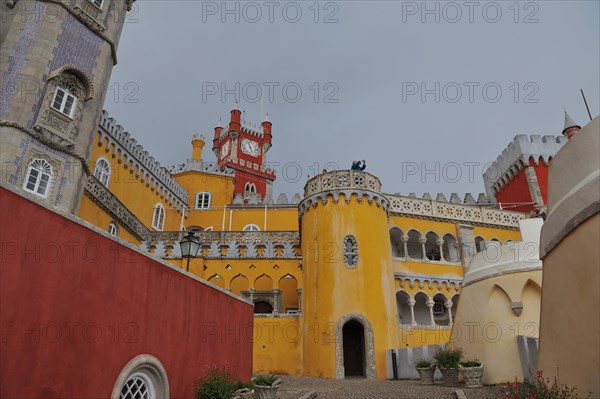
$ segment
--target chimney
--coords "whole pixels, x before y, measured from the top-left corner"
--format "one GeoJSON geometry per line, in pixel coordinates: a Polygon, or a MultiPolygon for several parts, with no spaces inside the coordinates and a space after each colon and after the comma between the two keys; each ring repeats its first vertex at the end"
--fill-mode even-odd
{"type": "Polygon", "coordinates": [[[220,135],[223,128],[221,119],[219,119],[219,121],[217,125],[214,129],[213,147],[212,150],[218,158],[219,154],[219,145],[220,135]]]}
{"type": "Polygon", "coordinates": [[[198,135],[194,135],[192,141],[192,145],[193,149],[192,154],[192,160],[195,161],[202,161],[202,151],[205,144],[204,136],[198,135]]]}
{"type": "Polygon", "coordinates": [[[264,145],[264,151],[267,152],[272,145],[272,137],[271,130],[272,128],[272,124],[269,120],[268,115],[267,113],[264,120],[262,123],[263,135],[265,147],[264,145]]]}
{"type": "Polygon", "coordinates": [[[233,130],[239,132],[241,129],[241,112],[238,107],[237,102],[234,108],[231,112],[231,117],[229,126],[229,130],[233,130]]]}

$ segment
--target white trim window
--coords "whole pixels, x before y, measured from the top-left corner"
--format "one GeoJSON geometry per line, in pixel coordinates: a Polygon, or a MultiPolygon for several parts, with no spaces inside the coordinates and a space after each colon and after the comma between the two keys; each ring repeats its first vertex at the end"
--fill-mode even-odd
{"type": "Polygon", "coordinates": [[[52,102],[52,108],[61,113],[72,119],[77,99],[76,94],[77,92],[75,86],[71,83],[69,86],[65,85],[57,86],[54,95],[52,102]]]}
{"type": "Polygon", "coordinates": [[[151,378],[145,372],[137,372],[128,378],[123,387],[120,394],[120,399],[152,399],[156,398],[154,385],[151,378]]]}
{"type": "Polygon", "coordinates": [[[254,183],[247,182],[245,185],[244,192],[245,192],[245,196],[249,196],[252,193],[256,193],[256,187],[254,183]]]}
{"type": "Polygon", "coordinates": [[[195,208],[198,209],[208,209],[211,207],[212,199],[212,194],[209,192],[197,192],[196,195],[195,208]]]}
{"type": "Polygon", "coordinates": [[[108,226],[108,233],[113,236],[118,236],[118,229],[117,225],[113,222],[110,222],[108,226]]]}
{"type": "Polygon", "coordinates": [[[27,191],[43,197],[47,197],[49,193],[52,181],[52,166],[46,161],[35,157],[30,163],[27,170],[23,188],[27,191]]]}
{"type": "Polygon", "coordinates": [[[102,9],[103,1],[104,0],[89,0],[90,2],[100,9],[102,9]]]}
{"type": "Polygon", "coordinates": [[[94,170],[94,176],[106,187],[108,187],[109,182],[111,174],[111,168],[109,162],[105,158],[101,158],[96,161],[96,164],[94,170]]]}
{"type": "Polygon", "coordinates": [[[243,231],[260,231],[260,228],[255,224],[247,224],[243,229],[243,231]]]}
{"type": "Polygon", "coordinates": [[[160,204],[156,204],[155,209],[154,207],[152,222],[152,226],[155,230],[162,231],[164,227],[165,217],[165,209],[163,205],[159,203],[160,204]]]}

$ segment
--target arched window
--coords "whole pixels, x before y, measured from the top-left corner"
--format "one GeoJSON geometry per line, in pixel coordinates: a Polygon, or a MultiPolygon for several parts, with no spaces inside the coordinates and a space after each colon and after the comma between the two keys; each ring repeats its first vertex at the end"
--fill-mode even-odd
{"type": "Polygon", "coordinates": [[[260,229],[257,225],[253,224],[247,224],[243,229],[243,231],[260,231],[260,229]]]}
{"type": "Polygon", "coordinates": [[[23,188],[27,191],[43,197],[47,197],[49,193],[52,181],[52,167],[45,159],[35,158],[30,163],[27,170],[23,188]]]}
{"type": "Polygon", "coordinates": [[[426,237],[426,241],[425,245],[426,255],[427,259],[434,261],[441,261],[440,247],[438,242],[439,238],[437,234],[433,232],[428,232],[425,237],[426,237]]]}
{"type": "Polygon", "coordinates": [[[165,215],[165,210],[163,205],[161,204],[157,204],[154,209],[152,223],[152,227],[156,230],[162,231],[164,227],[165,215]]]}
{"type": "Polygon", "coordinates": [[[117,226],[114,222],[110,222],[108,226],[108,233],[114,236],[118,236],[118,228],[117,226]]]}
{"type": "Polygon", "coordinates": [[[457,241],[455,237],[448,233],[443,236],[443,256],[446,261],[455,263],[459,261],[459,257],[457,241]]]}
{"type": "Polygon", "coordinates": [[[417,230],[412,229],[407,234],[408,238],[407,245],[408,255],[410,259],[417,260],[421,260],[423,257],[422,250],[422,246],[419,240],[421,235],[417,230]]]}
{"type": "Polygon", "coordinates": [[[111,171],[110,165],[105,158],[101,158],[97,160],[94,170],[94,175],[104,186],[108,187],[109,179],[110,181],[111,171]]]}
{"type": "Polygon", "coordinates": [[[155,388],[151,378],[145,372],[136,372],[125,382],[120,395],[120,399],[156,399],[155,388]]]}
{"type": "Polygon", "coordinates": [[[244,190],[246,195],[250,194],[251,193],[256,193],[256,187],[254,183],[250,183],[248,181],[245,185],[245,189],[244,190]]]}
{"type": "Polygon", "coordinates": [[[69,117],[69,118],[73,118],[74,111],[77,103],[77,96],[78,90],[74,82],[69,80],[63,80],[57,85],[51,105],[52,108],[69,117]]]}
{"type": "Polygon", "coordinates": [[[101,9],[103,4],[103,0],[90,0],[91,2],[92,3],[100,9],[101,9]]]}
{"type": "Polygon", "coordinates": [[[357,266],[358,258],[358,248],[357,241],[353,235],[347,235],[343,241],[343,257],[346,267],[350,268],[354,268],[357,266]]]}
{"type": "Polygon", "coordinates": [[[484,250],[485,248],[485,241],[482,237],[478,236],[475,239],[476,252],[480,252],[484,250]]]}
{"type": "Polygon", "coordinates": [[[392,251],[392,257],[405,257],[404,248],[403,238],[404,234],[399,228],[393,227],[390,231],[390,239],[392,251]]]}
{"type": "Polygon", "coordinates": [[[196,193],[196,201],[195,205],[196,209],[208,209],[211,207],[211,203],[212,195],[210,192],[200,192],[196,193]]]}

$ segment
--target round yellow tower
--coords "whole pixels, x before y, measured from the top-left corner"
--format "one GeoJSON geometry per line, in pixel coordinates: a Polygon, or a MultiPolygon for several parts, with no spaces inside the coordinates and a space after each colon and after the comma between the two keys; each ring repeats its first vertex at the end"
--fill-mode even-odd
{"type": "Polygon", "coordinates": [[[303,375],[342,379],[351,376],[386,379],[385,350],[397,347],[398,337],[394,284],[387,216],[389,201],[381,192],[381,184],[378,178],[365,172],[349,170],[341,170],[321,174],[308,181],[305,187],[305,198],[299,205],[303,267],[302,324],[302,359],[303,375]]]}

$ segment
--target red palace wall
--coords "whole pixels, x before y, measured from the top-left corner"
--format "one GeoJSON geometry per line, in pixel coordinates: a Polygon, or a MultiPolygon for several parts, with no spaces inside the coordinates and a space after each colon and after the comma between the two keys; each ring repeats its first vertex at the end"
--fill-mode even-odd
{"type": "MultiPolygon", "coordinates": [[[[524,205],[513,207],[508,203],[518,203],[527,202],[531,204],[532,200],[526,177],[525,169],[521,169],[519,173],[502,188],[496,195],[496,201],[503,204],[502,207],[504,209],[524,212],[532,211],[532,205],[524,205]]],[[[537,167],[533,161],[534,160],[530,160],[530,166],[533,166],[535,170],[543,200],[545,205],[547,202],[548,167],[541,158],[537,167]]]]}
{"type": "Polygon", "coordinates": [[[108,398],[125,364],[140,354],[149,354],[159,359],[166,371],[172,398],[193,398],[194,381],[211,365],[225,365],[240,379],[249,380],[252,370],[252,306],[101,235],[83,226],[0,187],[1,278],[0,285],[0,311],[2,334],[0,357],[0,398],[108,398]]]}

